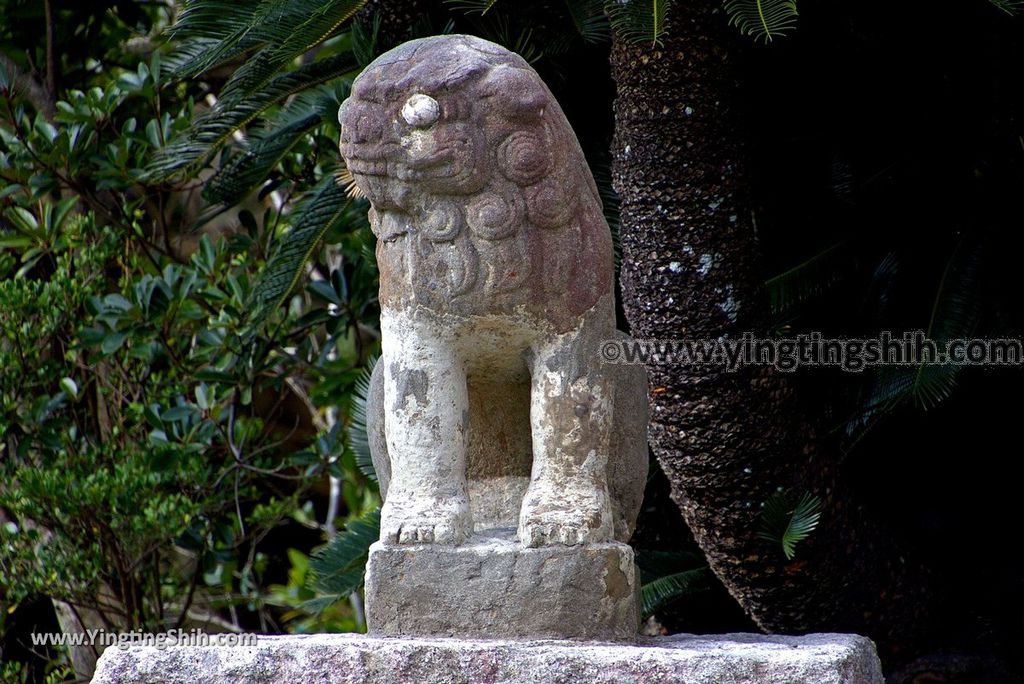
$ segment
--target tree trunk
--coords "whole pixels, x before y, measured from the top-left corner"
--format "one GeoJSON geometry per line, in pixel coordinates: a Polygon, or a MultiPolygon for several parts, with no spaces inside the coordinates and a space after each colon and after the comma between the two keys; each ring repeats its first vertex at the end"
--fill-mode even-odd
{"type": "MultiPolygon", "coordinates": [[[[767,631],[802,632],[826,630],[857,631],[875,637],[884,652],[908,657],[929,627],[930,606],[923,569],[908,562],[881,525],[872,521],[844,488],[836,454],[826,452],[797,403],[791,378],[764,366],[728,372],[722,367],[666,366],[649,366],[651,382],[651,445],[672,485],[672,495],[717,575],[756,623],[767,631]],[[788,562],[779,546],[758,538],[762,505],[780,487],[817,494],[824,503],[820,524],[788,562]]],[[[613,180],[621,200],[622,286],[625,311],[635,339],[701,339],[764,333],[767,308],[763,298],[744,147],[736,104],[739,90],[734,69],[738,33],[728,25],[720,0],[688,0],[671,4],[663,45],[633,44],[616,35],[610,57],[616,88],[613,180]]]]}

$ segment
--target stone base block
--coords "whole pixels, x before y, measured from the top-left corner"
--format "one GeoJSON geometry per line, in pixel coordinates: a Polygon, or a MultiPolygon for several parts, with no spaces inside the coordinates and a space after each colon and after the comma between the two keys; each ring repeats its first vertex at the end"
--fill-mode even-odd
{"type": "Polygon", "coordinates": [[[378,542],[371,547],[366,574],[366,610],[370,634],[385,636],[432,636],[486,638],[571,638],[601,640],[633,640],[639,628],[638,579],[631,547],[616,542],[574,547],[558,546],[524,549],[509,532],[474,536],[470,543],[454,547],[437,545],[385,546],[378,542]]]}
{"type": "Polygon", "coordinates": [[[476,641],[445,639],[403,639],[340,635],[261,637],[255,647],[137,647],[126,650],[108,648],[99,661],[93,684],[208,684],[574,684],[883,684],[879,662],[872,641],[856,635],[818,634],[796,637],[738,634],[702,637],[685,635],[660,638],[643,638],[636,644],[611,644],[547,641],[476,641]]]}

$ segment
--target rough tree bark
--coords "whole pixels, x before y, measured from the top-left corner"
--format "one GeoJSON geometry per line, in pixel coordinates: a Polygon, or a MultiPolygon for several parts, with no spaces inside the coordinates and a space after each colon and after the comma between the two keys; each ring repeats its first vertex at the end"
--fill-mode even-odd
{"type": "MultiPolygon", "coordinates": [[[[910,564],[882,526],[872,520],[844,488],[836,454],[829,453],[797,405],[791,378],[763,367],[729,373],[721,367],[651,366],[652,447],[672,485],[672,494],[716,574],[757,624],[767,631],[849,630],[869,634],[896,660],[912,655],[918,639],[929,629],[930,598],[923,568],[910,564]],[[779,486],[816,493],[825,502],[819,526],[788,563],[779,548],[757,538],[761,506],[779,486]]],[[[727,23],[720,0],[688,0],[671,4],[663,45],[637,44],[615,37],[610,60],[616,85],[613,179],[621,200],[622,286],[625,310],[635,339],[698,339],[765,331],[765,313],[742,136],[736,102],[739,89],[733,66],[738,35],[727,23]]]]}

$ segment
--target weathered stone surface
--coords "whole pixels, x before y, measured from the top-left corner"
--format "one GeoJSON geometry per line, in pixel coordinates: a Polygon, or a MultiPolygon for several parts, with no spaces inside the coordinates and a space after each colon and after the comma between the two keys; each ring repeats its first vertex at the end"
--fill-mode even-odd
{"type": "MultiPolygon", "coordinates": [[[[520,505],[530,483],[532,456],[530,413],[530,386],[527,380],[516,382],[483,375],[468,377],[467,386],[470,419],[466,441],[469,507],[475,532],[517,526],[520,505]]],[[[614,388],[614,404],[607,471],[607,479],[616,541],[627,542],[632,534],[646,482],[647,438],[646,434],[647,394],[646,373],[640,368],[625,364],[606,367],[614,388]]],[[[391,465],[385,437],[384,386],[383,364],[374,366],[368,401],[367,424],[370,447],[382,494],[386,499],[391,475],[391,465]]],[[[628,339],[627,335],[617,331],[611,339],[628,339]]]]}
{"type": "Polygon", "coordinates": [[[553,546],[523,548],[514,538],[512,529],[503,534],[475,535],[469,543],[455,547],[438,545],[390,546],[378,542],[371,548],[366,576],[367,620],[371,633],[384,636],[409,635],[490,638],[529,637],[540,638],[561,637],[603,640],[635,640],[640,623],[635,592],[638,585],[632,548],[616,541],[579,547],[553,546]]]}
{"type": "Polygon", "coordinates": [[[359,189],[371,200],[370,224],[378,238],[382,347],[369,404],[371,444],[386,495],[381,517],[382,540],[389,544],[459,544],[490,528],[515,526],[524,546],[577,545],[629,539],[646,480],[646,373],[638,366],[603,366],[599,344],[616,336],[611,238],[597,190],[577,140],[552,94],[521,56],[476,37],[454,35],[413,40],[382,55],[361,72],[340,111],[341,151],[359,189]]]}
{"type": "Polygon", "coordinates": [[[380,278],[382,353],[375,375],[369,413],[374,457],[386,494],[381,517],[381,539],[388,544],[462,544],[475,532],[513,524],[524,546],[597,544],[630,538],[646,479],[646,373],[639,367],[603,367],[598,350],[601,342],[622,335],[614,330],[611,239],[595,184],[578,142],[549,89],[520,56],[496,44],[468,36],[438,36],[405,43],[378,57],[355,81],[339,113],[342,155],[359,189],[370,199],[380,278]]]}
{"type": "Polygon", "coordinates": [[[377,256],[381,274],[381,304],[395,310],[420,305],[430,310],[470,317],[495,314],[519,316],[522,309],[564,333],[612,288],[613,264],[610,232],[603,217],[601,201],[580,147],[558,104],[538,75],[520,56],[493,43],[472,36],[448,35],[410,41],[376,58],[360,75],[340,111],[341,151],[362,192],[372,201],[371,226],[380,239],[377,256]]]}
{"type": "Polygon", "coordinates": [[[93,684],[214,684],[244,682],[251,684],[601,684],[883,684],[875,648],[869,639],[853,635],[819,634],[795,637],[734,634],[717,636],[680,636],[645,639],[638,645],[536,641],[470,641],[447,639],[378,638],[359,635],[317,635],[262,638],[257,646],[249,648],[204,647],[157,649],[151,647],[126,650],[108,649],[100,659],[93,684]]]}
{"type": "Polygon", "coordinates": [[[476,37],[453,35],[413,40],[380,56],[360,73],[339,112],[341,152],[358,188],[369,200],[380,275],[382,354],[373,374],[367,410],[371,451],[384,494],[380,542],[372,557],[367,601],[371,633],[628,638],[636,631],[637,583],[631,552],[622,545],[632,533],[647,477],[647,381],[642,366],[603,365],[600,344],[616,337],[611,236],[594,181],[572,129],[544,82],[519,55],[476,37]],[[525,553],[522,548],[560,547],[545,553],[525,553]],[[508,529],[516,532],[495,540],[493,531],[508,529]]]}

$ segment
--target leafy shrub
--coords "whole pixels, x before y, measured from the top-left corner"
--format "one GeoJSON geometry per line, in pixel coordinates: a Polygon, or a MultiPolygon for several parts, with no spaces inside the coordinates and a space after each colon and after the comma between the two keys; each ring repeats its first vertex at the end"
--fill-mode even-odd
{"type": "MultiPolygon", "coordinates": [[[[85,627],[158,631],[183,624],[211,629],[360,629],[357,606],[340,603],[318,617],[299,606],[311,597],[302,560],[324,536],[324,513],[313,508],[313,488],[333,481],[339,521],[369,514],[380,504],[374,483],[360,472],[348,435],[353,389],[377,347],[376,275],[365,208],[347,198],[335,180],[337,130],[331,115],[347,88],[345,79],[297,99],[280,92],[214,151],[171,179],[153,170],[192,135],[205,107],[195,103],[211,85],[200,79],[174,83],[158,50],[130,69],[110,65],[133,61],[133,54],[117,43],[97,47],[93,68],[77,75],[51,107],[40,106],[6,62],[0,67],[0,608],[5,616],[44,597],[64,603],[85,627]],[[268,541],[282,525],[311,530],[304,547],[286,554],[268,541]],[[274,116],[287,123],[288,143],[270,137],[261,124],[274,116]]],[[[61,21],[88,23],[105,19],[84,8],[66,11],[61,21]]],[[[150,16],[154,34],[168,17],[150,16]]]]}

